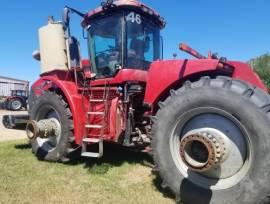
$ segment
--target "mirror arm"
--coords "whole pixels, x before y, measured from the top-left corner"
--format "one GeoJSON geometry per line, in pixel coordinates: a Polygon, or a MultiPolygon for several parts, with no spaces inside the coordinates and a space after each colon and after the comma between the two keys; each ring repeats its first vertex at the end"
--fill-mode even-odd
{"type": "Polygon", "coordinates": [[[70,25],[69,27],[70,21],[70,15],[71,13],[75,13],[81,17],[84,18],[86,14],[84,14],[77,10],[67,6],[64,7],[63,20],[63,26],[65,30],[65,32],[67,39],[70,35],[70,25]]]}
{"type": "Polygon", "coordinates": [[[75,13],[81,17],[84,18],[86,14],[83,13],[77,10],[67,6],[64,7],[68,9],[72,12],[75,13]]]}

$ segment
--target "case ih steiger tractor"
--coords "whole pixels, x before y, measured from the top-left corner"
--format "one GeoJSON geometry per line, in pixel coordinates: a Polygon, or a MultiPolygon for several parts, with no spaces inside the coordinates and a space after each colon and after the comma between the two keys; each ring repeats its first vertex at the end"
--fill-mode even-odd
{"type": "Polygon", "coordinates": [[[40,50],[33,56],[41,61],[41,76],[32,86],[29,101],[29,119],[26,129],[35,155],[41,160],[67,162],[75,159],[78,152],[84,157],[100,158],[103,154],[103,142],[117,143],[129,148],[144,151],[150,151],[153,156],[155,164],[154,170],[159,174],[163,181],[162,187],[171,189],[179,201],[190,204],[215,203],[267,203],[270,189],[270,150],[270,100],[265,85],[247,64],[218,57],[211,54],[205,57],[183,43],[180,48],[198,59],[162,60],[162,43],[160,32],[165,26],[163,18],[156,12],[147,6],[135,0],[124,0],[112,1],[108,0],[96,9],[84,14],[68,7],[64,9],[63,22],[56,22],[50,17],[48,25],[39,29],[40,50]],[[82,24],[89,50],[89,60],[80,60],[79,42],[71,34],[69,24],[71,12],[82,16],[82,24]],[[100,148],[95,153],[89,149],[94,144],[100,148]]]}

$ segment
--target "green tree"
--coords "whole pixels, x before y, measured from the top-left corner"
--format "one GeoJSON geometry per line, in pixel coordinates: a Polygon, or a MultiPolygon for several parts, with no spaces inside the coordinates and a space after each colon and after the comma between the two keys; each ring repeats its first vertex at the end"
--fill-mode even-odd
{"type": "Polygon", "coordinates": [[[264,82],[267,86],[269,91],[270,89],[270,56],[267,52],[267,54],[265,54],[249,61],[249,63],[253,69],[257,72],[260,77],[264,82]]]}

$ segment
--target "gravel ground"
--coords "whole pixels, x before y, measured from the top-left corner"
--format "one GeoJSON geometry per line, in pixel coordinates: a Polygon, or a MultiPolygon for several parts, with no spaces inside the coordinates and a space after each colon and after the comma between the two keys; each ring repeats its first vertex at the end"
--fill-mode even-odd
{"type": "Polygon", "coordinates": [[[20,114],[27,114],[27,111],[16,111],[18,112],[4,110],[0,110],[0,142],[14,140],[22,139],[26,139],[27,138],[26,134],[24,130],[17,130],[7,129],[3,126],[2,121],[2,116],[4,115],[13,114],[11,115],[20,114]]]}

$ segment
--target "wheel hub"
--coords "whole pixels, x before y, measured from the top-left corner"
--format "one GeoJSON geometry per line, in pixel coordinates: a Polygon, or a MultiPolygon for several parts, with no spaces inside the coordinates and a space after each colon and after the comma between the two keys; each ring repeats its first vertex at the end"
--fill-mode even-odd
{"type": "Polygon", "coordinates": [[[225,189],[234,185],[240,181],[247,172],[250,166],[250,160],[251,148],[249,136],[239,120],[230,114],[220,109],[208,107],[202,107],[193,109],[180,116],[177,121],[171,136],[170,143],[170,150],[174,161],[180,173],[197,185],[208,189],[210,185],[212,189],[225,189]],[[214,160],[210,157],[214,155],[214,160]]]}
{"type": "Polygon", "coordinates": [[[12,104],[13,109],[19,109],[21,104],[20,103],[19,101],[13,101],[12,104]]]}
{"type": "Polygon", "coordinates": [[[221,163],[226,154],[226,149],[230,148],[225,146],[225,139],[223,139],[222,135],[217,132],[215,133],[212,131],[206,129],[202,131],[200,130],[196,130],[190,131],[184,135],[180,142],[180,155],[181,157],[188,167],[194,171],[202,172],[207,171],[217,165],[221,163]]]}
{"type": "Polygon", "coordinates": [[[48,138],[54,136],[54,137],[58,137],[60,133],[61,128],[60,124],[58,120],[54,118],[49,118],[51,119],[44,119],[39,121],[31,120],[27,123],[26,129],[27,135],[29,139],[33,139],[37,137],[44,138],[48,138]]]}

